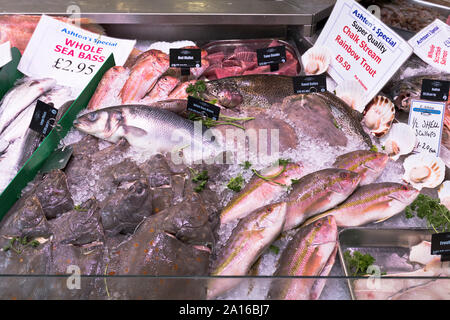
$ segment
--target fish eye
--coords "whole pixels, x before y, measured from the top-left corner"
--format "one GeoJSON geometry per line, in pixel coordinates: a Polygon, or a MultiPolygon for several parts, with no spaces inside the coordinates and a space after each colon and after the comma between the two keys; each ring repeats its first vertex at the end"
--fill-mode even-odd
{"type": "Polygon", "coordinates": [[[407,191],[408,189],[409,188],[405,185],[402,185],[401,189],[404,191],[407,191]]]}
{"type": "Polygon", "coordinates": [[[144,188],[143,186],[139,184],[140,185],[137,185],[134,189],[134,191],[138,194],[142,194],[144,192],[144,188]]]}
{"type": "Polygon", "coordinates": [[[89,113],[87,117],[89,121],[96,121],[98,117],[98,115],[95,111],[94,113],[89,113]]]}
{"type": "Polygon", "coordinates": [[[341,172],[340,175],[341,179],[348,179],[350,175],[349,174],[348,172],[341,172]]]}
{"type": "Polygon", "coordinates": [[[121,112],[117,112],[115,115],[115,117],[117,121],[121,121],[123,120],[123,116],[121,112]]]}

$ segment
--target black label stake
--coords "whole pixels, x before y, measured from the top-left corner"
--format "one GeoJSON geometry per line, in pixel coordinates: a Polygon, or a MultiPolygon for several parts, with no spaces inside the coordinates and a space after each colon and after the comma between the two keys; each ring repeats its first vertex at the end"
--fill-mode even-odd
{"type": "Polygon", "coordinates": [[[187,109],[189,111],[191,111],[202,116],[208,117],[213,119],[217,121],[219,118],[220,112],[220,108],[217,106],[191,96],[188,96],[187,109]]]}
{"type": "Polygon", "coordinates": [[[201,49],[186,49],[170,49],[170,68],[181,68],[181,76],[190,76],[190,68],[196,68],[201,67],[201,49]]]}
{"type": "Polygon", "coordinates": [[[431,247],[431,254],[434,255],[441,255],[441,261],[450,261],[450,232],[445,232],[447,233],[440,233],[432,234],[431,247]]]}
{"type": "Polygon", "coordinates": [[[56,123],[56,118],[58,110],[54,108],[50,105],[38,100],[34,112],[33,117],[30,124],[29,128],[45,136],[47,136],[56,123]]]}
{"type": "Polygon", "coordinates": [[[293,88],[295,94],[301,94],[319,92],[327,92],[326,80],[326,76],[322,74],[321,75],[301,76],[293,77],[293,88]]]}
{"type": "Polygon", "coordinates": [[[275,47],[271,47],[259,49],[256,50],[257,54],[257,58],[258,66],[263,66],[270,65],[270,72],[279,71],[279,64],[286,62],[286,50],[285,46],[277,46],[275,47]]]}
{"type": "Polygon", "coordinates": [[[448,97],[450,85],[450,81],[439,80],[423,79],[422,84],[421,99],[426,100],[444,102],[448,100],[448,97]]]}

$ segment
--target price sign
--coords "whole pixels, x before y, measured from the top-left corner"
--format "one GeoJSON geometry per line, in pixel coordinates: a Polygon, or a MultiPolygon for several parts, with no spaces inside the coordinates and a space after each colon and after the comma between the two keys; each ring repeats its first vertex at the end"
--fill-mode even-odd
{"type": "Polygon", "coordinates": [[[326,76],[322,74],[321,75],[301,76],[293,77],[293,81],[294,93],[299,94],[311,93],[316,92],[323,92],[327,91],[326,80],[326,76]]]}
{"type": "Polygon", "coordinates": [[[354,80],[361,85],[365,93],[364,105],[368,103],[383,87],[412,53],[412,49],[408,43],[363,7],[353,0],[338,0],[328,20],[315,45],[327,47],[333,54],[328,72],[333,79],[339,84],[346,80],[354,80]]]}
{"type": "Polygon", "coordinates": [[[436,68],[448,73],[450,72],[450,65],[448,61],[450,48],[450,26],[438,19],[437,19],[420,31],[408,41],[412,45],[415,54],[428,64],[436,68]]]}
{"type": "Polygon", "coordinates": [[[195,98],[191,96],[188,96],[187,106],[187,110],[199,114],[199,115],[211,118],[214,120],[219,120],[220,108],[215,105],[209,103],[205,101],[195,98]]]}
{"type": "Polygon", "coordinates": [[[77,27],[71,24],[62,22],[43,14],[29,42],[18,67],[19,70],[26,75],[38,78],[54,78],[59,84],[76,88],[84,88],[92,78],[110,54],[113,53],[117,65],[123,65],[128,57],[136,42],[135,40],[127,40],[108,37],[90,32],[77,27]]]}
{"type": "Polygon", "coordinates": [[[415,132],[418,142],[415,151],[421,153],[431,153],[439,157],[445,109],[445,102],[436,102],[420,100],[412,100],[409,116],[409,124],[415,132]]]}
{"type": "Polygon", "coordinates": [[[285,46],[275,46],[271,47],[259,49],[256,50],[257,54],[257,62],[259,66],[263,66],[270,65],[270,72],[277,71],[279,67],[278,64],[286,62],[286,50],[285,46]]]}

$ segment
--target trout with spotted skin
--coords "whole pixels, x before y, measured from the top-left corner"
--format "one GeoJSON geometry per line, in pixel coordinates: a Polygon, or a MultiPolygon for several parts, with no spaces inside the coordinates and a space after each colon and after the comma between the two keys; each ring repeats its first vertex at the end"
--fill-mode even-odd
{"type": "Polygon", "coordinates": [[[360,226],[372,222],[381,222],[397,214],[402,211],[415,200],[419,193],[419,191],[407,185],[396,183],[387,182],[385,183],[378,183],[366,185],[360,188],[342,204],[336,208],[314,217],[305,222],[304,226],[308,225],[326,216],[334,216],[339,227],[347,227],[360,226]]]}
{"type": "Polygon", "coordinates": [[[220,216],[221,224],[225,224],[229,222],[246,216],[253,211],[266,205],[271,203],[287,191],[286,186],[290,186],[292,182],[292,179],[299,179],[302,175],[302,164],[288,164],[283,172],[282,171],[284,167],[280,166],[275,167],[265,174],[267,176],[277,177],[269,181],[265,180],[255,175],[240,193],[236,195],[222,211],[220,216]]]}
{"type": "MultiPolygon", "coordinates": [[[[247,274],[251,267],[268,246],[278,237],[282,230],[285,219],[286,209],[286,203],[282,203],[272,204],[257,210],[241,220],[235,228],[221,252],[220,256],[213,264],[211,276],[243,276],[247,274]]],[[[224,279],[214,278],[208,281],[207,299],[212,299],[226,292],[239,284],[242,279],[238,278],[228,278],[224,279]]]]}
{"type": "MultiPolygon", "coordinates": [[[[337,249],[337,226],[333,215],[319,220],[305,228],[300,229],[289,243],[279,259],[279,264],[274,276],[280,276],[315,277],[320,276],[324,277],[328,275],[334,265],[337,249]]],[[[268,299],[275,300],[315,300],[319,298],[325,284],[326,278],[279,278],[272,281],[268,295],[268,299]]]]}
{"type": "Polygon", "coordinates": [[[357,150],[337,157],[333,167],[347,170],[358,173],[361,177],[360,186],[365,185],[373,183],[381,174],[386,166],[389,158],[387,154],[372,151],[368,150],[357,150]]]}
{"type": "Polygon", "coordinates": [[[298,226],[308,218],[314,215],[329,210],[347,199],[354,191],[358,186],[360,181],[360,177],[357,173],[342,169],[336,169],[332,168],[314,172],[303,177],[293,186],[293,189],[289,195],[287,202],[287,207],[286,222],[284,226],[284,231],[289,230],[298,226]]]}

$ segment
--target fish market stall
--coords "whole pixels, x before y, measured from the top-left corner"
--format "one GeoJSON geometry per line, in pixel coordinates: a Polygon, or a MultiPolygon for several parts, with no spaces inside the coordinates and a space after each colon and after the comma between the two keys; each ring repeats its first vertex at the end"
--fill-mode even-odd
{"type": "Polygon", "coordinates": [[[6,42],[16,57],[0,69],[0,89],[5,93],[0,104],[0,299],[112,299],[249,300],[450,299],[450,249],[435,243],[450,238],[450,127],[448,103],[450,76],[446,48],[438,45],[450,35],[450,8],[444,2],[426,7],[427,16],[420,21],[415,14],[421,7],[417,1],[356,1],[350,0],[221,2],[139,1],[67,4],[61,1],[47,0],[34,4],[22,0],[7,3],[0,18],[0,46],[6,42]],[[381,8],[379,19],[365,8],[373,4],[381,8]],[[433,46],[421,47],[430,38],[433,46]],[[396,8],[407,8],[401,16],[396,8]]]}

